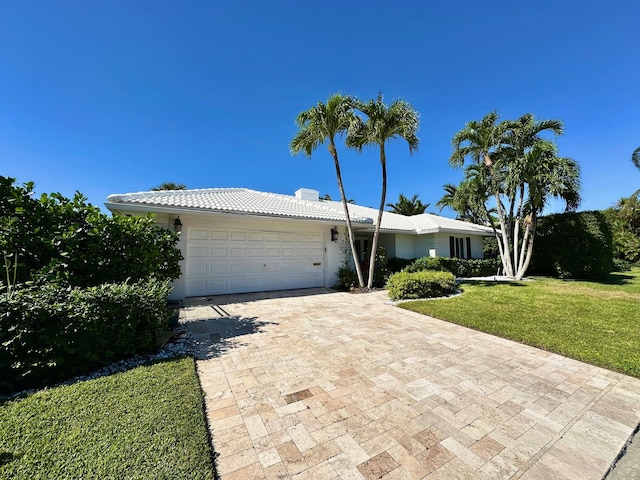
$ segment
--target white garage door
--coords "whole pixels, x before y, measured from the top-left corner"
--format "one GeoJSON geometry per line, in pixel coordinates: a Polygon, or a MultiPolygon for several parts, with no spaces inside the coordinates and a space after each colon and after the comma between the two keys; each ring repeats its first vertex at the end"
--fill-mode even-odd
{"type": "Polygon", "coordinates": [[[315,232],[270,232],[239,229],[224,229],[188,228],[186,264],[186,282],[187,296],[197,296],[301,288],[318,287],[324,284],[323,263],[324,251],[322,234],[315,232]]]}

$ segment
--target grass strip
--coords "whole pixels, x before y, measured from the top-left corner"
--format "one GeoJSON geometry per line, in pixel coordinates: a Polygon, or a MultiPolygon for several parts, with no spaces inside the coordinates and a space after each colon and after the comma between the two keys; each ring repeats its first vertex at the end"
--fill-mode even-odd
{"type": "Polygon", "coordinates": [[[640,268],[635,268],[630,272],[613,274],[606,282],[568,281],[546,278],[538,278],[533,281],[508,283],[488,282],[468,282],[462,284],[463,295],[446,299],[401,303],[400,307],[529,345],[640,378],[640,268]]]}
{"type": "Polygon", "coordinates": [[[0,406],[0,479],[78,479],[83,478],[120,479],[213,479],[214,470],[203,410],[203,400],[192,358],[180,358],[138,367],[128,371],[97,379],[40,391],[25,398],[9,401],[0,406]]]}

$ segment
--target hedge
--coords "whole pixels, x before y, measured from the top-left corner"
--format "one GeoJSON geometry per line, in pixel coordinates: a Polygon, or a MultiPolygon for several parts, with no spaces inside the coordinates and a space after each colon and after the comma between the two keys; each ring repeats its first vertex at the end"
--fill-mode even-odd
{"type": "Polygon", "coordinates": [[[437,257],[423,257],[416,260],[410,265],[403,270],[407,272],[417,272],[426,270],[445,271],[452,273],[456,277],[469,277],[488,276],[496,274],[501,263],[500,259],[493,258],[485,259],[468,259],[437,257]]]}
{"type": "Polygon", "coordinates": [[[62,288],[58,285],[46,283],[41,285],[16,289],[0,294],[0,366],[0,394],[22,389],[43,387],[74,376],[88,373],[108,363],[154,349],[157,330],[167,328],[170,313],[166,299],[170,289],[169,282],[151,278],[137,283],[106,284],[87,288],[70,287],[62,288]]]}
{"type": "Polygon", "coordinates": [[[451,272],[425,270],[417,272],[408,272],[404,271],[395,274],[390,277],[387,283],[387,289],[390,298],[394,300],[428,298],[445,296],[457,292],[457,287],[454,276],[451,272]]]}
{"type": "Polygon", "coordinates": [[[556,276],[561,278],[598,279],[605,277],[614,270],[613,257],[613,237],[611,227],[605,214],[599,211],[585,211],[583,212],[557,214],[541,217],[538,221],[537,230],[530,272],[534,274],[556,276]]]}

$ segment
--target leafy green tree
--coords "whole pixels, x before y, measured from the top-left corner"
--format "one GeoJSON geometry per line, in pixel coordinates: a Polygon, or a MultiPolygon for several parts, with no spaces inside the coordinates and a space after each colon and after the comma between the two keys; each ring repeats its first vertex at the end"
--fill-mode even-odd
{"type": "Polygon", "coordinates": [[[555,143],[543,138],[541,134],[549,132],[559,135],[564,130],[560,120],[536,120],[532,114],[526,114],[515,120],[500,121],[497,112],[491,112],[480,121],[469,121],[464,129],[456,133],[452,141],[453,152],[450,158],[450,164],[455,167],[462,167],[467,159],[473,163],[466,169],[464,182],[473,182],[476,189],[474,200],[482,203],[485,216],[490,219],[490,201],[494,203],[499,229],[492,223],[505,274],[512,278],[521,279],[525,274],[531,259],[537,219],[551,197],[565,200],[566,211],[575,210],[580,202],[579,166],[573,159],[558,156],[555,143]]]}
{"type": "Polygon", "coordinates": [[[315,106],[299,114],[295,122],[299,130],[290,144],[290,150],[293,155],[301,153],[309,157],[316,148],[327,142],[328,150],[334,161],[337,181],[346,221],[350,246],[360,288],[364,287],[364,281],[361,267],[358,258],[352,226],[342,179],[338,154],[335,142],[335,136],[347,134],[358,123],[358,119],[353,112],[355,102],[351,97],[335,94],[328,99],[326,103],[320,102],[315,106]]]}
{"type": "Polygon", "coordinates": [[[380,227],[386,199],[387,179],[385,146],[387,141],[397,138],[402,138],[408,143],[410,155],[417,150],[419,143],[417,132],[419,125],[419,115],[410,104],[402,100],[396,100],[389,105],[384,103],[382,94],[379,94],[376,100],[366,102],[358,101],[356,108],[367,116],[366,122],[355,124],[356,128],[346,138],[347,145],[355,148],[361,151],[365,145],[375,145],[379,148],[380,161],[382,172],[382,182],[381,199],[372,242],[367,288],[372,288],[374,279],[375,263],[380,227]]]}
{"type": "Polygon", "coordinates": [[[446,207],[450,208],[457,213],[456,219],[482,225],[492,224],[493,219],[492,214],[496,210],[492,208],[485,212],[485,204],[487,196],[486,191],[482,183],[478,182],[472,172],[476,165],[467,166],[466,179],[458,186],[451,184],[446,184],[442,187],[445,191],[443,197],[435,204],[441,211],[446,207]]]}
{"type": "Polygon", "coordinates": [[[71,200],[58,193],[44,194],[37,199],[33,194],[33,183],[28,183],[23,186],[14,185],[15,179],[0,176],[0,251],[2,255],[6,284],[5,288],[31,281],[59,282],[68,285],[86,287],[106,283],[142,280],[152,276],[165,280],[179,278],[181,254],[176,247],[178,236],[174,231],[159,229],[151,216],[134,218],[121,215],[110,217],[104,214],[78,192],[71,200]]]}
{"type": "Polygon", "coordinates": [[[387,203],[387,207],[390,207],[390,212],[398,214],[408,216],[423,214],[430,205],[431,204],[423,204],[419,199],[417,194],[413,195],[411,199],[408,198],[401,193],[397,202],[395,203],[387,203]]]}
{"type": "Polygon", "coordinates": [[[187,189],[186,185],[184,184],[179,184],[172,182],[164,182],[159,185],[155,187],[151,188],[151,191],[175,190],[183,190],[187,189]]]}

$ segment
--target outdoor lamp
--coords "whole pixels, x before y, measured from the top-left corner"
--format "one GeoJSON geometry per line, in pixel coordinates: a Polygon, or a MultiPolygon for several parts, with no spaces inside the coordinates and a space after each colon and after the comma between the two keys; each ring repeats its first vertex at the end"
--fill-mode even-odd
{"type": "Polygon", "coordinates": [[[334,243],[335,242],[338,240],[339,233],[337,229],[338,228],[333,227],[331,230],[331,239],[334,243]]]}
{"type": "Polygon", "coordinates": [[[182,223],[180,220],[179,215],[175,220],[173,225],[175,233],[176,232],[181,232],[182,230],[182,223]]]}

